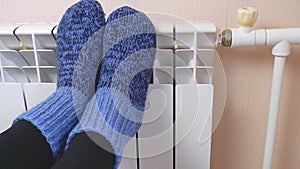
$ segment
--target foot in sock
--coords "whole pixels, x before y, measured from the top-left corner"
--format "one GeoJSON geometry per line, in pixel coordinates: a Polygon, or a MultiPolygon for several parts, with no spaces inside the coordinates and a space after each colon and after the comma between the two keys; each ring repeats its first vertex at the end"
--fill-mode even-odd
{"type": "Polygon", "coordinates": [[[134,136],[140,127],[142,122],[145,103],[148,88],[152,75],[152,68],[156,53],[156,33],[153,25],[147,16],[143,13],[137,11],[129,7],[122,7],[113,12],[108,18],[103,38],[103,56],[99,82],[98,81],[97,90],[95,95],[88,104],[79,123],[72,131],[69,136],[67,143],[67,148],[75,135],[86,131],[101,134],[111,144],[115,155],[115,161],[114,168],[117,169],[120,163],[122,154],[125,146],[129,140],[134,136]]]}
{"type": "Polygon", "coordinates": [[[82,0],[69,8],[63,16],[58,26],[57,39],[57,57],[58,79],[56,91],[44,101],[28,111],[20,115],[14,122],[15,124],[22,120],[26,120],[36,127],[42,134],[45,138],[52,152],[53,157],[57,159],[60,154],[65,147],[65,143],[69,133],[78,122],[78,117],[84,110],[87,103],[94,94],[96,77],[102,54],[102,38],[103,30],[100,29],[105,25],[104,15],[101,5],[95,0],[82,0]]]}

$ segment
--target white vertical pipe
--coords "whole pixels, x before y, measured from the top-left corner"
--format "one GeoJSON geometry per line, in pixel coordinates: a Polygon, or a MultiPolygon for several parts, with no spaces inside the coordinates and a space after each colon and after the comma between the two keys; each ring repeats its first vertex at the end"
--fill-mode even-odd
{"type": "Polygon", "coordinates": [[[280,100],[282,84],[284,69],[285,65],[286,57],[275,56],[274,65],[273,78],[271,94],[271,98],[269,112],[269,118],[268,122],[266,138],[265,145],[264,154],[263,169],[271,169],[272,167],[272,163],[274,148],[276,132],[277,125],[280,100]]]}
{"type": "Polygon", "coordinates": [[[271,93],[270,104],[269,113],[269,117],[266,137],[264,154],[263,169],[272,169],[272,163],[274,150],[276,131],[278,118],[278,114],[280,105],[280,101],[282,85],[284,70],[285,65],[286,57],[290,55],[290,44],[288,41],[284,40],[273,47],[272,52],[272,53],[275,57],[274,63],[273,78],[271,93]]]}

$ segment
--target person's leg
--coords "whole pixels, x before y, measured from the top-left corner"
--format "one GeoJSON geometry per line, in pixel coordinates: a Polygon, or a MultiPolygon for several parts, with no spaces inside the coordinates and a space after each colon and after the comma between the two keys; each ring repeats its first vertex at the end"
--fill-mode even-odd
{"type": "MultiPolygon", "coordinates": [[[[15,120],[14,125],[17,125],[20,120],[24,120],[29,122],[39,130],[45,138],[52,152],[53,157],[56,159],[60,156],[64,149],[67,138],[69,133],[78,122],[78,116],[83,113],[87,103],[93,95],[95,91],[96,76],[102,55],[102,42],[103,30],[101,29],[105,24],[104,14],[101,6],[97,0],[82,0],[71,6],[64,14],[58,26],[57,39],[57,65],[58,79],[56,91],[44,101],[39,104],[30,110],[22,114],[15,120]]],[[[30,153],[28,154],[24,154],[24,158],[31,155],[30,153]]]]}
{"type": "Polygon", "coordinates": [[[50,169],[54,163],[54,159],[50,148],[45,138],[38,129],[28,122],[26,121],[19,121],[14,125],[10,128],[4,132],[0,134],[0,168],[3,169],[50,169]]]}
{"type": "MultiPolygon", "coordinates": [[[[156,53],[156,35],[154,27],[150,20],[145,14],[128,7],[122,7],[113,12],[108,18],[103,38],[103,52],[104,52],[101,69],[99,82],[97,86],[97,90],[95,95],[88,104],[79,123],[71,132],[66,146],[71,146],[77,136],[87,131],[96,133],[106,139],[112,146],[115,159],[113,168],[117,169],[121,161],[121,157],[125,146],[129,140],[133,137],[141,126],[148,86],[152,78],[152,68],[156,53]]],[[[106,163],[105,159],[98,158],[94,159],[101,161],[95,168],[101,168],[106,163]]],[[[65,168],[72,169],[72,167],[68,168],[66,164],[65,168]]],[[[73,166],[70,162],[69,166],[73,166]]]]}
{"type": "Polygon", "coordinates": [[[99,135],[95,133],[90,132],[88,133],[81,133],[75,136],[70,145],[68,149],[61,158],[51,169],[112,169],[114,164],[114,158],[113,149],[108,141],[104,137],[99,135]]]}

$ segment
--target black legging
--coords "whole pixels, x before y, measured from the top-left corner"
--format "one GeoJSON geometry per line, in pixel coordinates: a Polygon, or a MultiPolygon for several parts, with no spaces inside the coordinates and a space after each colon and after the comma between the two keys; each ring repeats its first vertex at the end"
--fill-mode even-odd
{"type": "Polygon", "coordinates": [[[67,151],[63,155],[59,160],[51,169],[113,169],[114,159],[115,157],[113,153],[112,154],[113,150],[110,143],[103,137],[97,134],[93,133],[87,133],[89,134],[82,133],[75,136],[67,151]],[[90,137],[94,138],[91,141],[90,137]],[[101,148],[105,146],[105,149],[101,148]],[[94,142],[96,140],[97,144],[94,142]]]}
{"type": "Polygon", "coordinates": [[[114,162],[114,154],[110,153],[113,150],[110,144],[105,139],[105,138],[97,134],[92,133],[86,134],[85,133],[75,136],[68,149],[56,163],[52,156],[52,153],[48,144],[43,136],[37,128],[36,128],[30,123],[26,121],[20,121],[0,135],[0,168],[4,169],[66,169],[112,169],[114,162]],[[90,139],[90,136],[97,140],[97,143],[106,147],[110,151],[107,151],[96,144],[90,139]]]}

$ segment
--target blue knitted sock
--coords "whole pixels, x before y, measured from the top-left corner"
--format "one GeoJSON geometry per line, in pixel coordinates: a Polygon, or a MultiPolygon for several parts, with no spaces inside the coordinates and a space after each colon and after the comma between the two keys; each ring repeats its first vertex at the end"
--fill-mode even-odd
{"type": "Polygon", "coordinates": [[[99,81],[97,86],[97,90],[95,95],[88,104],[82,117],[79,123],[71,132],[68,139],[67,146],[76,134],[87,131],[95,132],[105,137],[112,145],[116,158],[114,168],[117,169],[121,161],[121,157],[125,146],[129,140],[134,136],[140,127],[142,122],[145,103],[148,88],[152,75],[152,68],[156,53],[156,33],[153,25],[146,15],[129,7],[122,7],[113,12],[108,18],[104,34],[103,41],[104,53],[99,81]]]}
{"type": "Polygon", "coordinates": [[[57,158],[64,148],[69,133],[78,122],[77,116],[82,114],[87,103],[93,95],[95,91],[96,75],[102,54],[102,44],[104,28],[101,29],[105,22],[104,14],[101,6],[96,0],[82,0],[69,8],[63,16],[58,26],[57,39],[57,61],[58,77],[57,90],[45,100],[30,110],[20,115],[14,122],[15,123],[21,120],[25,120],[30,122],[39,129],[46,139],[52,151],[54,158],[57,158]]]}

